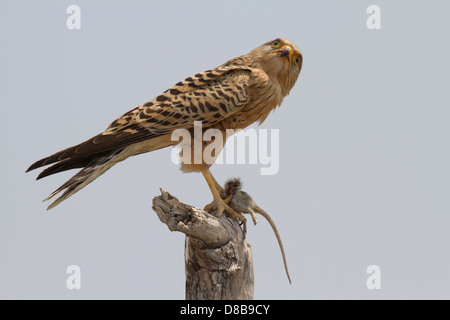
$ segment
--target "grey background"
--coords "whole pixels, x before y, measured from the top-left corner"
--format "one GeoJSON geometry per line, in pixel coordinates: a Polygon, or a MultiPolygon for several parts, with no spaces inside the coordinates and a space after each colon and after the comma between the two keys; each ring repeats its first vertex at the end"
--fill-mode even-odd
{"type": "Polygon", "coordinates": [[[284,242],[293,284],[287,283],[276,239],[265,221],[249,226],[248,241],[253,247],[255,270],[255,299],[309,299],[450,298],[450,168],[449,84],[448,1],[255,1],[0,1],[0,21],[1,152],[0,163],[0,298],[90,298],[184,299],[184,235],[169,232],[151,209],[151,201],[161,186],[187,203],[203,207],[212,197],[200,174],[183,174],[170,160],[170,149],[134,157],[118,165],[88,187],[48,213],[41,201],[75,172],[69,172],[35,182],[36,173],[23,173],[33,161],[82,141],[104,130],[115,117],[150,99],[185,77],[214,67],[276,37],[284,37],[297,44],[304,54],[303,70],[293,91],[260,128],[280,128],[280,172],[273,176],[260,176],[258,165],[214,165],[212,171],[220,181],[232,176],[242,176],[246,189],[262,207],[274,217],[284,242]],[[73,263],[82,269],[82,290],[72,292],[66,288],[66,268],[73,263]],[[71,31],[66,28],[66,7],[72,3],[81,6],[81,30],[71,31]],[[371,3],[381,6],[382,30],[367,30],[366,9],[371,3]],[[381,290],[366,289],[366,268],[373,264],[381,266],[381,290]]]}

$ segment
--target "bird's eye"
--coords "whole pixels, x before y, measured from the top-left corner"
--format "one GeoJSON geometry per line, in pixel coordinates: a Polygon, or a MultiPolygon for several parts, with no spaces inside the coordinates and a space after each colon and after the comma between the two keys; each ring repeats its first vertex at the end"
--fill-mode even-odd
{"type": "Polygon", "coordinates": [[[295,61],[295,65],[298,65],[299,64],[301,59],[299,58],[301,57],[297,56],[294,61],[295,61]]]}
{"type": "Polygon", "coordinates": [[[278,48],[280,45],[280,41],[279,40],[275,40],[272,44],[273,49],[274,48],[278,48]]]}

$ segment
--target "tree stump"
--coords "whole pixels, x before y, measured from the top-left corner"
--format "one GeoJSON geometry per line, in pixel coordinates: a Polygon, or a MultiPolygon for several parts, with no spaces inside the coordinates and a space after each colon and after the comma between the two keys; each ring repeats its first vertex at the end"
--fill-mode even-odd
{"type": "Polygon", "coordinates": [[[185,249],[186,299],[191,300],[232,300],[253,299],[254,283],[253,263],[251,246],[246,242],[241,228],[238,223],[224,214],[219,218],[193,206],[182,203],[175,197],[161,189],[161,195],[153,198],[153,209],[157,214],[160,220],[168,226],[169,230],[182,232],[186,234],[185,249]]]}

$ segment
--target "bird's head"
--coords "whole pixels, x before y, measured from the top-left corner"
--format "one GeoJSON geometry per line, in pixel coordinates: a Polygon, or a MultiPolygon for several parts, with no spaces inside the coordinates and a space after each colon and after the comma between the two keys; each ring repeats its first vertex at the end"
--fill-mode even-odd
{"type": "Polygon", "coordinates": [[[259,67],[265,71],[269,78],[277,79],[282,89],[284,96],[287,95],[294,85],[300,73],[302,67],[303,57],[301,52],[294,44],[287,40],[279,38],[268,42],[253,50],[248,54],[257,65],[259,67]]]}
{"type": "Polygon", "coordinates": [[[242,187],[242,184],[240,178],[230,178],[232,179],[228,179],[225,183],[224,188],[227,195],[228,196],[233,194],[237,191],[240,191],[242,187]]]}

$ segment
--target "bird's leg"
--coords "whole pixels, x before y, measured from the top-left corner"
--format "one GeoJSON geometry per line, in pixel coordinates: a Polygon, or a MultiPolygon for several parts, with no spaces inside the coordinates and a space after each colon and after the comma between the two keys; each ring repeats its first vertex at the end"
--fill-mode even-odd
{"type": "MultiPolygon", "coordinates": [[[[216,189],[220,195],[225,195],[225,191],[224,188],[220,185],[208,169],[209,174],[214,184],[216,189]]],[[[229,196],[230,200],[227,202],[225,203],[229,204],[228,203],[231,199],[229,196]]]]}
{"type": "MultiPolygon", "coordinates": [[[[231,216],[231,217],[245,224],[246,219],[242,214],[238,213],[229,207],[227,203],[231,200],[231,196],[224,200],[220,195],[216,187],[218,184],[212,175],[209,169],[202,171],[202,173],[212,193],[213,197],[213,202],[205,206],[204,210],[208,212],[212,212],[215,208],[217,211],[217,217],[220,217],[226,210],[231,216]]],[[[219,188],[223,190],[222,187],[219,188]]]]}
{"type": "Polygon", "coordinates": [[[229,204],[233,196],[231,193],[227,198],[225,198],[226,194],[225,190],[217,181],[211,173],[209,170],[210,174],[210,175],[219,194],[226,204],[229,204]]]}
{"type": "Polygon", "coordinates": [[[233,196],[232,193],[231,195],[224,199],[223,200],[226,204],[230,204],[229,203],[231,200],[233,196]]]}
{"type": "Polygon", "coordinates": [[[220,185],[214,177],[209,170],[208,170],[212,179],[212,180],[214,183],[215,187],[219,194],[226,204],[230,204],[229,203],[231,200],[233,195],[232,194],[226,198],[225,199],[226,193],[226,192],[224,188],[220,185]]]}

